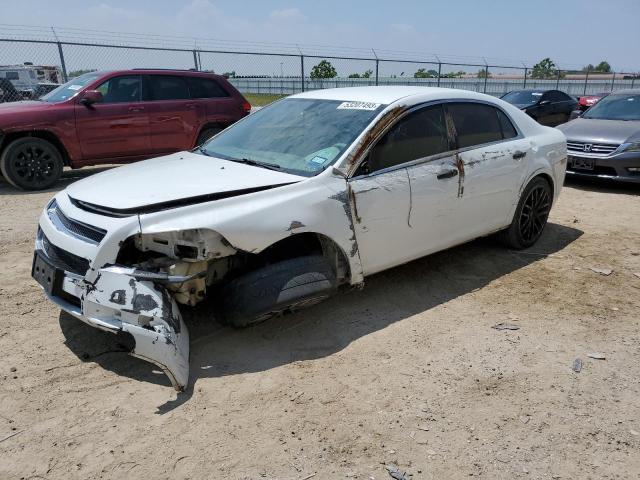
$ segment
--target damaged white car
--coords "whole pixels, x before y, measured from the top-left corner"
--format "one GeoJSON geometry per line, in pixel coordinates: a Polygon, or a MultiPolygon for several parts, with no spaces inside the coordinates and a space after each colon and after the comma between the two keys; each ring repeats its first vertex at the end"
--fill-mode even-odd
{"type": "Polygon", "coordinates": [[[39,223],[32,274],[55,304],[90,326],[129,337],[132,354],[160,366],[178,391],[187,385],[189,373],[189,336],[180,312],[208,298],[216,308],[218,319],[235,326],[244,326],[316,303],[334,294],[340,285],[361,286],[365,276],[497,231],[510,248],[528,248],[541,236],[551,207],[563,183],[566,161],[566,139],[560,131],[539,125],[519,109],[491,96],[459,90],[412,87],[366,87],[313,91],[285,98],[238,122],[196,149],[113,169],[79,181],[57,194],[44,210],[39,223]]]}

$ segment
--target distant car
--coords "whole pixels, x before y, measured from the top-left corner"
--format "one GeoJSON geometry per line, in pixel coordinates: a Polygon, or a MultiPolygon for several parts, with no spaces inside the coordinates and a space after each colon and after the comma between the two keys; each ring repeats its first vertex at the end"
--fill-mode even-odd
{"type": "Polygon", "coordinates": [[[579,118],[558,127],[566,136],[568,153],[567,175],[581,177],[594,177],[629,182],[640,183],[640,89],[623,90],[610,94],[599,101],[579,118]]]}
{"type": "Polygon", "coordinates": [[[573,98],[567,94],[558,90],[524,89],[509,92],[500,98],[514,105],[524,111],[530,116],[541,124],[548,126],[555,126],[567,122],[570,118],[572,111],[576,109],[578,102],[573,98]]]}
{"type": "Polygon", "coordinates": [[[0,77],[0,103],[11,102],[22,100],[22,96],[20,92],[17,91],[13,84],[8,80],[0,77]]]}
{"type": "Polygon", "coordinates": [[[6,180],[16,187],[27,190],[45,189],[53,185],[60,176],[64,165],[74,168],[103,163],[124,163],[193,148],[249,113],[251,106],[241,94],[222,76],[192,71],[160,70],[125,70],[127,71],[93,72],[77,77],[35,101],[22,101],[0,105],[0,169],[6,180]]]}
{"type": "Polygon", "coordinates": [[[610,92],[603,92],[599,93],[581,96],[578,99],[578,110],[585,111],[589,108],[594,105],[600,100],[610,94],[610,92]]]}
{"type": "Polygon", "coordinates": [[[38,99],[54,90],[60,86],[60,84],[50,83],[39,83],[35,90],[33,91],[32,98],[34,99],[38,99]]]}
{"type": "Polygon", "coordinates": [[[310,306],[336,293],[339,285],[361,286],[366,276],[497,231],[508,247],[520,249],[534,245],[544,230],[551,207],[559,195],[565,175],[566,141],[560,131],[540,125],[516,108],[496,98],[474,92],[441,88],[373,86],[304,92],[273,103],[227,129],[192,152],[183,152],[97,174],[75,183],[58,193],[43,211],[39,224],[32,273],[52,302],[88,325],[117,334],[133,355],[156,364],[180,391],[189,383],[189,333],[180,312],[207,300],[216,317],[239,328],[310,306]]]}

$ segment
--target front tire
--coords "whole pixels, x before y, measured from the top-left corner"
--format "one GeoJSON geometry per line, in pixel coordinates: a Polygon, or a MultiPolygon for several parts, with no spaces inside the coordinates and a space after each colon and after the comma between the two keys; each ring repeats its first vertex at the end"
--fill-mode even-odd
{"type": "Polygon", "coordinates": [[[535,177],[527,186],[523,191],[511,224],[508,228],[500,232],[500,240],[507,246],[513,249],[520,250],[530,247],[535,244],[540,237],[546,225],[552,202],[552,190],[548,181],[541,177],[535,177]]]}
{"type": "Polygon", "coordinates": [[[49,142],[40,138],[32,137],[24,137],[13,141],[7,146],[0,157],[0,169],[5,179],[14,187],[25,190],[41,190],[49,188],[57,182],[63,172],[63,161],[62,156],[57,148],[49,142]]]}
{"type": "Polygon", "coordinates": [[[223,130],[223,128],[217,127],[211,127],[202,131],[199,135],[197,141],[196,146],[199,146],[223,130]]]}
{"type": "Polygon", "coordinates": [[[270,318],[314,305],[334,294],[337,289],[337,282],[334,272],[325,258],[318,255],[295,258],[279,262],[263,267],[232,280],[221,290],[221,321],[239,328],[262,322],[270,318]]]}

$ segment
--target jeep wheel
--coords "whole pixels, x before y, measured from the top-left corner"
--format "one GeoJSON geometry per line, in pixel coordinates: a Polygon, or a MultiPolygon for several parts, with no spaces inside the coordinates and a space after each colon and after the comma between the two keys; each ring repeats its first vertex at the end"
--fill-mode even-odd
{"type": "Polygon", "coordinates": [[[39,190],[46,189],[54,185],[61,176],[63,168],[62,156],[56,147],[46,140],[33,137],[24,137],[13,141],[7,146],[0,157],[0,169],[5,179],[15,187],[25,190],[39,190]]]}
{"type": "Polygon", "coordinates": [[[337,289],[337,283],[334,272],[323,256],[305,256],[279,262],[256,270],[232,280],[223,288],[221,302],[221,320],[236,327],[244,327],[267,320],[267,319],[314,305],[334,294],[337,289]]]}
{"type": "Polygon", "coordinates": [[[216,135],[223,130],[222,128],[218,127],[210,127],[212,128],[207,128],[205,129],[199,134],[196,145],[197,146],[201,145],[212,137],[216,135]]]}

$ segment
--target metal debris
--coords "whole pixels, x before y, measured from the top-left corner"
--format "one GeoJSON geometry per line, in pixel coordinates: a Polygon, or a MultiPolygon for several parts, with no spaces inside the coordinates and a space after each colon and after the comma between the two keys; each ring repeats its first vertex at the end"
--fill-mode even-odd
{"type": "Polygon", "coordinates": [[[598,273],[602,275],[607,276],[611,275],[613,272],[613,270],[609,268],[604,268],[590,267],[590,271],[591,270],[596,273],[598,273]]]}
{"type": "Polygon", "coordinates": [[[504,323],[499,323],[491,327],[492,328],[498,330],[519,330],[520,326],[514,324],[504,323]]]}
{"type": "Polygon", "coordinates": [[[572,368],[573,371],[579,374],[582,369],[583,363],[581,359],[580,358],[576,358],[573,363],[572,368]]]}
{"type": "Polygon", "coordinates": [[[385,466],[385,467],[391,477],[397,480],[412,480],[412,475],[406,472],[404,472],[400,471],[398,467],[394,464],[391,463],[385,466]]]}
{"type": "Polygon", "coordinates": [[[23,430],[18,430],[20,431],[16,431],[2,438],[0,438],[0,442],[4,442],[4,441],[17,435],[25,431],[23,430]]]}
{"type": "Polygon", "coordinates": [[[605,354],[598,352],[592,352],[587,355],[590,358],[600,360],[605,360],[606,358],[605,354]]]}

